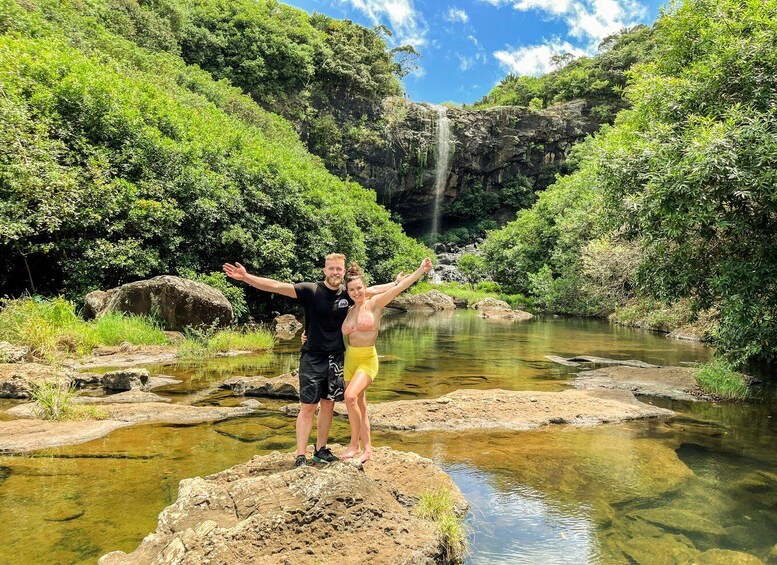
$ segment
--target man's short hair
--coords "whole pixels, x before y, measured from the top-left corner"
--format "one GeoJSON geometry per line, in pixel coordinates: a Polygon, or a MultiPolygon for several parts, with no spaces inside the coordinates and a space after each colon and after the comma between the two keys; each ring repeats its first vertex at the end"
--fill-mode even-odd
{"type": "Polygon", "coordinates": [[[344,254],[338,253],[331,253],[325,257],[325,263],[332,260],[340,260],[344,262],[345,263],[346,258],[344,254]]]}

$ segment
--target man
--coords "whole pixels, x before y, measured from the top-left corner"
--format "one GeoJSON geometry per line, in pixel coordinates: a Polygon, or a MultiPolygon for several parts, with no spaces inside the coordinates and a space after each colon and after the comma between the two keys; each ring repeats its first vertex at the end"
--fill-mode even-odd
{"type": "MultiPolygon", "coordinates": [[[[312,429],[314,412],[320,403],[320,409],[317,422],[317,437],[312,461],[330,463],[338,460],[326,446],[333,416],[334,402],[344,400],[343,364],[344,348],[341,327],[352,302],[342,284],[345,273],[345,256],[335,252],[325,258],[324,281],[292,284],[250,275],[240,263],[224,264],[223,268],[228,277],[246,283],[263,291],[280,294],[298,300],[304,308],[306,340],[301,350],[299,375],[300,383],[300,411],[296,421],[296,454],[295,467],[307,465],[305,450],[312,429]]],[[[369,294],[377,294],[396,282],[368,288],[369,294]]]]}

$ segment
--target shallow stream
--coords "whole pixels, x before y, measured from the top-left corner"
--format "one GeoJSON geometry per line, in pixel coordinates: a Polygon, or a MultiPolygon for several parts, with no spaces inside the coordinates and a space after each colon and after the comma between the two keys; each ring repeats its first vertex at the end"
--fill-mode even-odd
{"type": "MultiPolygon", "coordinates": [[[[777,407],[772,386],[765,385],[758,400],[736,404],[684,403],[643,399],[679,412],[673,419],[581,428],[555,426],[535,431],[458,433],[374,433],[374,443],[431,457],[452,476],[471,504],[468,563],[679,563],[699,551],[722,549],[748,553],[766,561],[771,550],[777,554],[777,407]]],[[[294,447],[294,420],[276,411],[285,401],[263,401],[265,409],[246,417],[208,424],[132,426],[85,444],[0,458],[0,564],[94,563],[99,556],[115,549],[132,551],[144,536],[155,529],[158,512],[175,500],[180,479],[213,473],[274,450],[291,451],[294,447]]],[[[434,397],[461,388],[561,391],[569,387],[577,370],[546,361],[545,355],[571,356],[581,354],[675,365],[709,360],[713,351],[703,345],[666,339],[663,335],[612,326],[602,321],[549,318],[519,324],[484,320],[465,310],[433,315],[387,315],[378,345],[382,371],[368,394],[369,402],[434,397]]],[[[150,367],[151,371],[183,379],[183,383],[155,391],[177,402],[232,405],[242,401],[216,388],[221,381],[235,375],[278,375],[297,367],[299,341],[282,342],[268,355],[216,359],[194,365],[150,367]]],[[[347,443],[347,422],[335,420],[330,442],[347,443]]],[[[0,401],[2,413],[15,402],[0,401]]]]}

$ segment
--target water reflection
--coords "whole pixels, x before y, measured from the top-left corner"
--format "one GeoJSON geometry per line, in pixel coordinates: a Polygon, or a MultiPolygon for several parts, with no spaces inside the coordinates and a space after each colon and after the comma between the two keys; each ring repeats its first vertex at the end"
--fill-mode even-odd
{"type": "MultiPolygon", "coordinates": [[[[524,432],[496,431],[485,433],[375,433],[375,443],[432,457],[451,474],[473,507],[467,522],[471,530],[469,563],[592,563],[655,562],[655,555],[667,556],[666,562],[682,562],[710,549],[737,550],[765,559],[777,541],[777,458],[774,452],[777,429],[774,399],[767,388],[762,399],[745,404],[660,403],[680,413],[675,419],[576,429],[558,427],[524,432]]],[[[290,451],[294,445],[294,420],[277,412],[286,401],[263,401],[264,409],[250,416],[215,423],[186,426],[147,425],[118,430],[106,437],[83,445],[46,450],[31,455],[0,458],[0,523],[5,524],[0,563],[92,563],[102,554],[115,549],[132,550],[155,525],[158,512],[175,499],[180,479],[213,473],[273,450],[290,451]]],[[[663,365],[707,360],[711,351],[702,345],[668,340],[661,336],[590,320],[547,319],[524,324],[483,321],[467,311],[428,316],[390,315],[380,338],[381,372],[370,392],[371,401],[436,396],[461,388],[496,388],[552,391],[567,388],[576,370],[547,362],[545,355],[570,356],[580,354],[637,359],[663,365]]],[[[184,382],[159,392],[177,401],[229,405],[241,401],[216,387],[223,379],[236,375],[277,375],[297,368],[299,341],[282,342],[269,354],[151,368],[153,372],[175,376],[184,382]]],[[[350,434],[345,421],[335,420],[331,440],[345,444],[350,434]]],[[[0,401],[0,409],[16,403],[0,401]]]]}

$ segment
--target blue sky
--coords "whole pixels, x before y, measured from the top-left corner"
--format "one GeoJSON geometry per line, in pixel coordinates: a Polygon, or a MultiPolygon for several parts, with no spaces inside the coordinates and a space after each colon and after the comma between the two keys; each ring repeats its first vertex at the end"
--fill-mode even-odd
{"type": "Polygon", "coordinates": [[[509,72],[524,75],[540,75],[552,69],[549,62],[552,55],[565,52],[577,55],[593,54],[602,38],[625,27],[641,23],[650,24],[654,22],[664,1],[658,0],[450,0],[282,0],[310,13],[316,11],[338,19],[348,19],[368,27],[383,24],[392,32],[391,46],[412,44],[421,54],[417,71],[403,80],[409,98],[415,101],[437,103],[445,102],[472,103],[484,96],[509,72]]]}

